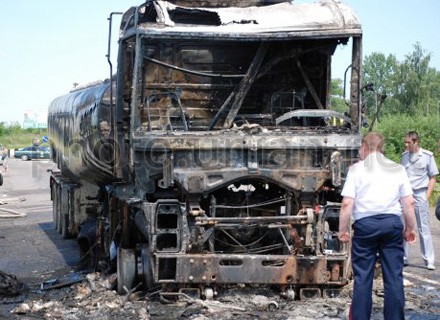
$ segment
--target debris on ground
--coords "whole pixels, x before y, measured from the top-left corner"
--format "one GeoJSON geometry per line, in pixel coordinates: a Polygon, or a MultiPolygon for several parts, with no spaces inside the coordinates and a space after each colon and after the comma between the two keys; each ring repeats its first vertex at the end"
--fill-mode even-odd
{"type": "MultiPolygon", "coordinates": [[[[116,274],[91,273],[83,274],[72,272],[65,276],[50,278],[44,281],[34,290],[30,290],[22,300],[11,311],[11,319],[19,319],[23,320],[34,319],[66,319],[73,320],[92,319],[96,320],[105,319],[116,319],[165,320],[177,319],[188,320],[224,320],[235,319],[250,320],[254,319],[279,320],[346,319],[350,304],[351,284],[341,289],[340,294],[333,298],[310,299],[301,301],[282,298],[279,293],[264,286],[242,286],[238,285],[227,287],[220,291],[214,300],[203,300],[187,296],[178,299],[172,303],[165,303],[160,298],[159,292],[130,292],[125,295],[118,295],[115,289],[117,280],[116,274]]],[[[408,291],[407,295],[406,309],[409,313],[422,310],[428,312],[439,311],[418,295],[408,291]]],[[[374,308],[373,313],[380,315],[383,307],[382,284],[381,280],[375,280],[375,290],[373,296],[374,308]]],[[[436,298],[435,293],[431,288],[419,288],[419,290],[432,290],[434,302],[436,298]]]]}
{"type": "Polygon", "coordinates": [[[48,290],[58,289],[63,287],[67,287],[73,284],[80,282],[84,280],[83,276],[77,273],[70,273],[60,278],[55,278],[44,281],[41,285],[39,289],[43,291],[48,290]]]}
{"type": "Polygon", "coordinates": [[[0,296],[16,296],[24,293],[28,290],[27,289],[26,285],[24,284],[14,275],[6,273],[0,270],[0,296]]]}

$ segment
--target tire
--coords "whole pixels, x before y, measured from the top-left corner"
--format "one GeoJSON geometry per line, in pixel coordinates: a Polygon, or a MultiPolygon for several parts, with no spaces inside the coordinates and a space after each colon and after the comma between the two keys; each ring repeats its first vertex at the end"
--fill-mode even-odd
{"type": "Polygon", "coordinates": [[[61,234],[63,239],[68,239],[72,238],[72,235],[69,230],[70,219],[69,214],[62,214],[61,217],[61,234]]]}
{"type": "Polygon", "coordinates": [[[63,216],[61,212],[61,210],[57,212],[57,229],[56,229],[58,234],[61,234],[62,232],[62,216],[63,216]]]}
{"type": "Polygon", "coordinates": [[[30,158],[26,155],[22,155],[21,158],[22,161],[28,161],[29,159],[30,158]]]}
{"type": "Polygon", "coordinates": [[[57,201],[56,220],[56,229],[59,234],[61,234],[62,230],[62,197],[61,195],[62,189],[61,185],[58,185],[57,188],[57,201]]]}
{"type": "Polygon", "coordinates": [[[147,245],[143,245],[141,249],[141,253],[142,271],[142,277],[143,285],[145,290],[149,290],[153,288],[154,286],[154,281],[153,270],[151,264],[151,259],[149,250],[147,245]]]}
{"type": "Polygon", "coordinates": [[[1,172],[0,173],[0,186],[4,185],[3,184],[3,176],[1,172]]]}
{"type": "Polygon", "coordinates": [[[135,287],[136,273],[137,264],[136,261],[136,257],[134,249],[125,249],[119,248],[117,256],[117,290],[118,294],[122,295],[126,295],[127,293],[124,287],[128,290],[130,290],[135,287]]]}
{"type": "Polygon", "coordinates": [[[54,229],[55,231],[57,228],[57,208],[58,204],[57,191],[57,186],[58,185],[54,184],[52,186],[52,214],[54,229]]]}

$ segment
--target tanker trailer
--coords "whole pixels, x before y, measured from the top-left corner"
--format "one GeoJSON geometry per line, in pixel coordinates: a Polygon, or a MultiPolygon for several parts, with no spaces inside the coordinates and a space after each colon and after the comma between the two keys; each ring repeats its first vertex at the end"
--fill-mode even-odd
{"type": "Polygon", "coordinates": [[[51,158],[57,165],[58,170],[53,172],[50,179],[51,195],[53,206],[53,215],[56,228],[65,238],[78,237],[79,227],[86,219],[90,220],[91,212],[95,212],[94,217],[101,204],[95,199],[99,188],[113,183],[117,180],[113,173],[114,145],[110,138],[111,107],[110,102],[110,81],[104,81],[77,88],[66,95],[57,98],[50,104],[48,120],[48,132],[50,136],[51,158]]]}
{"type": "Polygon", "coordinates": [[[118,277],[118,293],[142,287],[145,291],[157,287],[162,298],[171,299],[187,292],[210,300],[225,286],[236,284],[278,287],[281,296],[305,298],[331,294],[349,282],[350,274],[350,245],[340,243],[337,237],[342,186],[349,166],[356,161],[360,144],[360,111],[361,26],[354,12],[341,2],[326,0],[309,4],[296,4],[289,1],[193,1],[177,0],[173,1],[149,1],[130,9],[123,15],[120,30],[117,74],[109,81],[79,89],[55,100],[49,108],[49,132],[54,160],[60,169],[50,177],[55,224],[64,237],[77,236],[83,256],[99,270],[115,269],[118,277]],[[331,62],[337,47],[351,45],[349,88],[350,96],[342,113],[335,111],[331,103],[331,62]]]}

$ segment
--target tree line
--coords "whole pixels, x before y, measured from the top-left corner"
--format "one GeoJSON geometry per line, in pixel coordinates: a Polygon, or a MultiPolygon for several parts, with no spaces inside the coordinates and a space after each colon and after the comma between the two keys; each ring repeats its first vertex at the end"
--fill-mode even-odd
{"type": "MultiPolygon", "coordinates": [[[[375,52],[368,56],[364,57],[362,69],[362,111],[364,118],[364,126],[362,130],[366,132],[370,130],[378,131],[384,135],[386,142],[385,151],[390,158],[399,162],[401,154],[404,150],[403,137],[409,131],[414,130],[418,132],[421,137],[421,146],[435,153],[437,162],[440,166],[440,157],[437,152],[437,142],[440,135],[440,72],[430,66],[432,54],[425,51],[418,41],[413,47],[413,51],[405,56],[403,61],[399,61],[393,53],[387,56],[379,52],[375,52]]],[[[332,79],[333,97],[332,101],[333,109],[344,112],[345,102],[342,98],[343,84],[341,79],[332,79]]]]}
{"type": "Polygon", "coordinates": [[[386,97],[383,102],[381,113],[383,115],[394,115],[399,114],[411,116],[425,115],[426,116],[438,116],[440,111],[440,72],[430,66],[431,57],[431,53],[427,53],[421,46],[420,43],[415,43],[413,52],[405,56],[404,62],[398,61],[395,56],[391,54],[386,57],[383,53],[373,53],[369,56],[365,57],[363,65],[362,78],[364,84],[372,83],[374,86],[373,94],[367,94],[365,95],[368,114],[370,117],[374,115],[375,95],[386,97]]]}

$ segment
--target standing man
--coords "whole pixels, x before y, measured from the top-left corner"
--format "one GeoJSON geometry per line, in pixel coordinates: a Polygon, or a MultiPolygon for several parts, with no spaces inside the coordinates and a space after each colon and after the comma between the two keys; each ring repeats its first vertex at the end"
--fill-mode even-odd
{"type": "Polygon", "coordinates": [[[370,319],[372,308],[372,288],[375,265],[378,257],[380,259],[384,285],[384,320],[396,319],[403,320],[405,300],[403,282],[403,274],[404,238],[410,243],[414,242],[416,236],[415,232],[414,203],[410,182],[403,166],[388,159],[383,155],[384,139],[379,133],[370,132],[363,138],[359,154],[361,161],[350,167],[342,192],[343,197],[340,215],[338,236],[341,241],[348,242],[350,238],[349,228],[350,216],[354,221],[353,225],[352,252],[352,265],[354,277],[354,285],[352,301],[350,311],[350,319],[361,320],[370,319]],[[405,227],[402,221],[402,213],[405,220],[405,227]]]}
{"type": "Polygon", "coordinates": [[[5,174],[7,171],[8,167],[8,163],[9,155],[8,157],[9,151],[5,146],[2,151],[3,167],[5,174]]]}
{"type": "MultiPolygon", "coordinates": [[[[430,220],[429,199],[436,182],[436,176],[439,172],[433,156],[433,153],[420,147],[420,141],[418,133],[414,131],[409,131],[404,139],[405,147],[405,151],[402,156],[401,163],[405,168],[409,178],[413,192],[415,203],[415,212],[419,235],[421,252],[425,265],[428,270],[435,270],[434,259],[434,251],[432,238],[430,228],[430,220]]],[[[404,264],[408,265],[408,247],[405,243],[405,249],[404,264]]]]}

